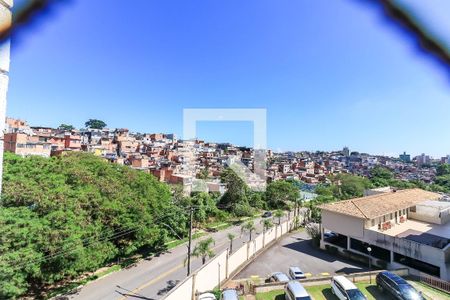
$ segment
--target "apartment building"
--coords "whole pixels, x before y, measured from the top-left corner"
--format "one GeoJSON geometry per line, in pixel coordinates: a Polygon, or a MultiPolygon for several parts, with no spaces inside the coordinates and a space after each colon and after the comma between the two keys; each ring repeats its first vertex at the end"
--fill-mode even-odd
{"type": "Polygon", "coordinates": [[[4,150],[10,152],[23,156],[36,155],[45,157],[49,157],[51,152],[51,143],[44,141],[40,141],[38,136],[34,135],[29,135],[25,133],[19,132],[12,133],[8,133],[4,135],[4,150]]]}
{"type": "Polygon", "coordinates": [[[418,189],[408,189],[399,191],[394,191],[321,205],[322,216],[321,233],[321,249],[335,247],[342,254],[370,259],[374,265],[385,266],[391,269],[402,267],[407,267],[413,272],[421,272],[450,281],[450,202],[441,201],[442,195],[418,189]]]}

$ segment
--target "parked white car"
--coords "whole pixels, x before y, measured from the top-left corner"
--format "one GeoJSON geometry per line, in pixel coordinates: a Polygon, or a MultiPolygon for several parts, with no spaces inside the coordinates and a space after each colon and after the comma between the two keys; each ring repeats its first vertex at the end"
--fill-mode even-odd
{"type": "Polygon", "coordinates": [[[299,267],[291,266],[289,269],[289,274],[292,279],[296,280],[306,278],[305,274],[303,272],[299,267]]]}
{"type": "Polygon", "coordinates": [[[288,300],[311,300],[311,298],[304,287],[297,281],[293,280],[295,281],[291,281],[286,285],[285,290],[285,299],[288,300]]]}
{"type": "Polygon", "coordinates": [[[349,280],[344,276],[334,276],[331,281],[331,290],[334,295],[338,298],[342,300],[367,300],[367,299],[361,291],[349,280]]]}

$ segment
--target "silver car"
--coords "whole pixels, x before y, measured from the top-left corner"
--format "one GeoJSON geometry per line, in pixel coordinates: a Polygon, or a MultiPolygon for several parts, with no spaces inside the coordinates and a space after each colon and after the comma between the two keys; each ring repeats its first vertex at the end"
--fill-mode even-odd
{"type": "Polygon", "coordinates": [[[289,269],[289,274],[292,279],[296,280],[306,278],[306,276],[303,272],[299,267],[291,266],[289,269]]]}
{"type": "Polygon", "coordinates": [[[304,287],[297,281],[291,281],[286,285],[285,290],[285,299],[288,300],[311,300],[311,298],[304,287]]]}
{"type": "Polygon", "coordinates": [[[289,279],[287,275],[281,272],[274,272],[276,273],[272,273],[268,280],[270,282],[289,282],[290,279],[289,279]]]}

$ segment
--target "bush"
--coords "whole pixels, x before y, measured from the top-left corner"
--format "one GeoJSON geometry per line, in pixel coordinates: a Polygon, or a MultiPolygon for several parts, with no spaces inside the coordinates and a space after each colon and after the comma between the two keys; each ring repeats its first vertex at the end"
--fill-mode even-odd
{"type": "Polygon", "coordinates": [[[239,203],[238,205],[237,203],[233,211],[235,216],[239,217],[252,216],[255,212],[255,211],[251,206],[247,204],[243,204],[239,203]]]}

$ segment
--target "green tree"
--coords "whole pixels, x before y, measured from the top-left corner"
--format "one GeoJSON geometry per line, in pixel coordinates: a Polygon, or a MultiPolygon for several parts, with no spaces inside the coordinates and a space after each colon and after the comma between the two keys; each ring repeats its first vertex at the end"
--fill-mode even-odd
{"type": "Polygon", "coordinates": [[[278,225],[281,225],[281,218],[286,214],[281,210],[276,210],[274,214],[274,218],[275,216],[278,220],[278,225]]]}
{"type": "Polygon", "coordinates": [[[85,122],[85,127],[92,129],[102,129],[106,127],[108,125],[105,122],[97,119],[89,119],[89,120],[85,122]]]}
{"type": "Polygon", "coordinates": [[[252,234],[256,229],[256,228],[253,221],[248,221],[242,225],[241,228],[241,233],[246,232],[250,233],[249,234],[249,241],[253,240],[252,239],[252,234]]]}
{"type": "Polygon", "coordinates": [[[211,194],[204,192],[194,192],[191,197],[187,198],[188,203],[186,206],[192,206],[196,207],[194,214],[194,220],[198,225],[205,224],[209,219],[214,218],[223,219],[223,212],[218,209],[216,205],[216,201],[211,194]]]}
{"type": "Polygon", "coordinates": [[[436,170],[436,174],[437,176],[450,175],[450,164],[446,164],[447,163],[443,164],[439,164],[436,170]]]}
{"type": "Polygon", "coordinates": [[[270,208],[286,208],[288,202],[295,202],[300,196],[299,190],[292,182],[283,180],[279,180],[270,183],[267,187],[266,192],[266,196],[268,204],[270,208]]]}
{"type": "Polygon", "coordinates": [[[250,207],[248,199],[249,189],[243,180],[230,168],[226,168],[221,174],[221,181],[226,184],[227,188],[226,192],[220,200],[219,205],[237,216],[248,216],[252,215],[254,210],[250,207]]]}
{"type": "Polygon", "coordinates": [[[207,167],[203,169],[202,169],[197,176],[197,178],[202,179],[207,179],[209,176],[209,168],[207,167]]]}
{"type": "Polygon", "coordinates": [[[265,209],[266,207],[265,196],[264,192],[254,191],[250,191],[248,197],[248,201],[249,205],[253,208],[260,209],[265,209]]]}
{"type": "Polygon", "coordinates": [[[375,187],[381,187],[390,185],[391,181],[394,177],[393,173],[388,169],[384,167],[380,166],[375,166],[370,172],[370,180],[375,187]]]}
{"type": "Polygon", "coordinates": [[[262,220],[261,221],[261,222],[263,226],[263,231],[266,232],[274,226],[272,221],[269,219],[264,219],[262,220]]]}
{"type": "Polygon", "coordinates": [[[71,125],[67,124],[61,124],[58,128],[58,129],[66,131],[70,131],[75,129],[75,127],[71,125]]]}
{"type": "Polygon", "coordinates": [[[30,293],[37,298],[50,286],[61,281],[74,278],[88,271],[93,271],[120,257],[146,250],[156,252],[164,249],[166,240],[176,237],[165,228],[160,227],[161,220],[172,227],[178,235],[185,236],[187,232],[187,219],[185,209],[174,203],[168,186],[160,182],[152,175],[123,166],[112,164],[91,154],[80,152],[57,157],[47,158],[32,156],[23,158],[10,153],[5,153],[4,160],[3,190],[0,213],[0,235],[2,239],[0,246],[0,298],[17,298],[26,293],[30,293]]]}
{"type": "Polygon", "coordinates": [[[331,176],[333,184],[332,188],[334,197],[340,200],[362,197],[365,189],[369,188],[372,186],[370,182],[367,178],[359,176],[348,174],[340,174],[333,176],[331,176]]]}
{"type": "Polygon", "coordinates": [[[212,249],[212,245],[214,244],[214,239],[210,237],[208,238],[203,240],[197,243],[192,253],[193,256],[199,258],[197,257],[201,257],[202,261],[202,264],[205,264],[208,257],[211,258],[215,255],[212,249]]]}

